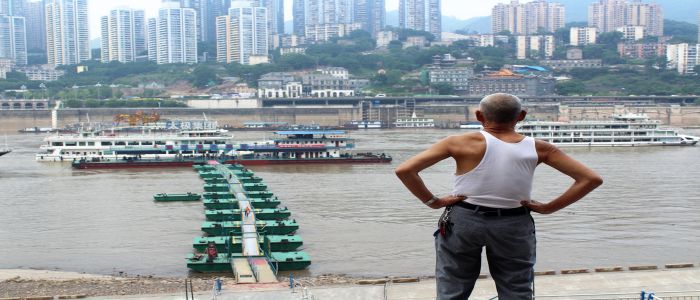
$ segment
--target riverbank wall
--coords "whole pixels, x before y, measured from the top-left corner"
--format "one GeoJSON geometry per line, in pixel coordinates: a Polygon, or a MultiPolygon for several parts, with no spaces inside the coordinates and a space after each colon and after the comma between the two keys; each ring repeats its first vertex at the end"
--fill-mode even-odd
{"type": "MultiPolygon", "coordinates": [[[[58,111],[58,127],[87,121],[111,123],[116,115],[134,113],[138,111],[151,112],[158,112],[162,119],[179,120],[208,119],[218,121],[220,125],[241,126],[246,122],[286,122],[290,124],[318,124],[326,126],[339,126],[354,120],[362,119],[362,113],[359,107],[312,107],[298,106],[291,107],[220,109],[167,108],[149,109],[106,108],[80,109],[63,109],[58,111]]],[[[527,108],[530,119],[553,121],[562,121],[608,119],[613,114],[636,113],[644,113],[652,119],[659,120],[664,124],[676,127],[693,127],[700,126],[700,106],[661,105],[649,106],[630,106],[626,105],[604,106],[570,106],[554,104],[528,104],[527,108]]],[[[419,117],[434,118],[437,127],[448,128],[457,128],[460,122],[469,121],[476,121],[474,114],[478,107],[477,105],[432,105],[428,106],[416,106],[416,113],[419,117]]],[[[0,131],[12,132],[29,127],[51,127],[51,110],[0,110],[0,131]]],[[[388,124],[392,124],[404,108],[398,107],[380,107],[372,113],[388,124]]]]}

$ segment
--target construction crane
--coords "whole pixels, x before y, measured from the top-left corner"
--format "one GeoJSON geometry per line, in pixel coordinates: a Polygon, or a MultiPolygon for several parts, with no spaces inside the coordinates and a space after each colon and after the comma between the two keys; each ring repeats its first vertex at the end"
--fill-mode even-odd
{"type": "Polygon", "coordinates": [[[160,120],[160,115],[155,112],[149,113],[145,113],[141,111],[137,111],[136,113],[132,114],[119,114],[114,117],[114,122],[118,124],[122,122],[128,123],[131,126],[142,125],[146,125],[150,123],[154,123],[160,120]]]}

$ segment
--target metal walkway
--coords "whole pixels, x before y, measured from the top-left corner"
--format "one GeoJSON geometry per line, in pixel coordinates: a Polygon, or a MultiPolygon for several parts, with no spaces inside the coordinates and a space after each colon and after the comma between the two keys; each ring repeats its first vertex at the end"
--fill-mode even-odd
{"type": "Polygon", "coordinates": [[[233,171],[226,166],[215,161],[210,161],[209,164],[215,166],[216,170],[221,173],[228,182],[230,192],[234,195],[238,202],[242,220],[241,233],[242,254],[246,258],[238,258],[232,259],[231,264],[234,273],[239,283],[252,283],[247,275],[255,275],[252,282],[265,283],[271,283],[278,282],[276,275],[269,263],[265,253],[260,249],[257,229],[255,223],[256,219],[254,211],[246,195],[243,185],[233,171]]]}

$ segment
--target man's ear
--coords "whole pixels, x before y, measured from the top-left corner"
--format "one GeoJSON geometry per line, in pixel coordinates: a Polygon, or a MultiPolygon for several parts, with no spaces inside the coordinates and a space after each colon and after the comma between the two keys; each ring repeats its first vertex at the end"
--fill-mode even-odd
{"type": "Polygon", "coordinates": [[[527,114],[527,111],[523,110],[522,110],[519,115],[518,118],[518,122],[523,121],[525,118],[527,114]]]}
{"type": "Polygon", "coordinates": [[[485,120],[483,115],[481,111],[480,110],[476,110],[475,113],[476,117],[479,122],[484,123],[485,120]]]}

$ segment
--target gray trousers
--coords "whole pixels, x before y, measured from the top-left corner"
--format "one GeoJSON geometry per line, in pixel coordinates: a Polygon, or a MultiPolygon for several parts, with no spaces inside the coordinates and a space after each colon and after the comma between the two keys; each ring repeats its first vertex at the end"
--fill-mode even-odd
{"type": "Polygon", "coordinates": [[[486,247],[486,255],[490,273],[496,284],[499,300],[524,299],[533,299],[533,288],[536,241],[534,219],[528,214],[513,216],[485,216],[480,213],[454,205],[449,218],[453,224],[452,229],[443,236],[436,232],[435,244],[436,248],[436,266],[437,300],[468,300],[480,272],[482,248],[486,247]]]}

